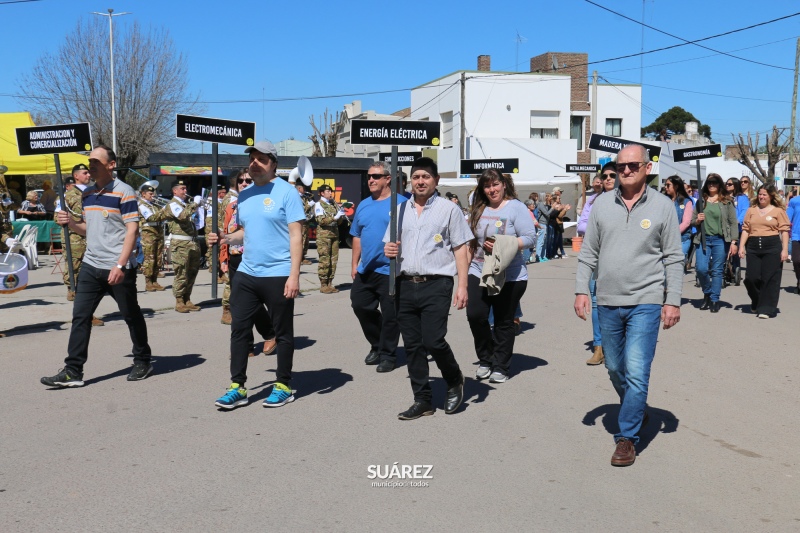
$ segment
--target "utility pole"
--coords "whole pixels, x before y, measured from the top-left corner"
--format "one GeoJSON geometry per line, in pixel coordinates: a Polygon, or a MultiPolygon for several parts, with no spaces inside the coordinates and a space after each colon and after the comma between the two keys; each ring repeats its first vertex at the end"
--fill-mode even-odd
{"type": "Polygon", "coordinates": [[[113,17],[126,15],[131,13],[127,12],[113,14],[114,9],[108,8],[108,13],[92,12],[92,14],[103,16],[107,16],[109,20],[109,38],[110,60],[110,73],[111,95],[111,115],[112,137],[112,147],[115,153],[117,150],[116,122],[115,113],[115,97],[114,74],[113,40],[113,17]]]}
{"type": "Polygon", "coordinates": [[[465,123],[465,85],[466,79],[465,72],[462,72],[460,82],[461,86],[460,103],[460,159],[465,159],[465,130],[466,132],[465,123]]]}
{"type": "MultiPolygon", "coordinates": [[[[590,133],[597,133],[597,86],[598,74],[596,70],[593,73],[592,89],[591,112],[591,124],[590,133]]],[[[597,155],[596,150],[591,150],[591,162],[595,165],[597,162],[597,155]]]]}
{"type": "Polygon", "coordinates": [[[796,48],[796,58],[795,62],[793,96],[792,101],[790,135],[789,144],[789,155],[788,162],[794,162],[795,150],[796,113],[798,90],[798,75],[800,75],[800,38],[798,38],[796,48]]]}

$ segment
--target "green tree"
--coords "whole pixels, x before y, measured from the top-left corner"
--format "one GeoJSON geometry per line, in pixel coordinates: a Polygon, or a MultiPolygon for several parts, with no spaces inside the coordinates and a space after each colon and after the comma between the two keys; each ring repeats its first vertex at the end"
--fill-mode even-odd
{"type": "Polygon", "coordinates": [[[710,139],[711,139],[711,131],[710,126],[701,123],[693,114],[678,106],[676,106],[663,113],[652,123],[642,129],[642,135],[649,133],[660,133],[664,128],[678,134],[685,134],[685,126],[687,122],[694,122],[698,123],[698,133],[710,139]]]}

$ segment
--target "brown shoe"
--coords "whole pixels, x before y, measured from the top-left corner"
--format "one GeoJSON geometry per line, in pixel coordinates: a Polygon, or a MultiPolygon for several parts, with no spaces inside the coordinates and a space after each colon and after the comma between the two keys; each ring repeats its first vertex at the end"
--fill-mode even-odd
{"type": "Polygon", "coordinates": [[[615,451],[611,459],[611,465],[621,467],[629,466],[635,463],[636,453],[633,443],[630,440],[622,438],[617,442],[615,451]]]}
{"type": "Polygon", "coordinates": [[[93,327],[97,327],[104,326],[104,321],[94,316],[92,316],[92,320],[91,324],[93,327]]]}
{"type": "Polygon", "coordinates": [[[184,301],[187,309],[192,312],[198,312],[202,309],[201,308],[195,304],[192,303],[189,299],[185,299],[184,301]]]}
{"type": "Polygon", "coordinates": [[[176,298],[175,312],[176,311],[180,313],[189,313],[190,309],[187,307],[182,298],[176,298]]]}
{"type": "Polygon", "coordinates": [[[262,353],[266,355],[271,355],[276,351],[277,343],[275,338],[264,341],[263,350],[262,348],[262,353]]]}
{"type": "Polygon", "coordinates": [[[157,291],[164,291],[165,289],[165,287],[161,286],[157,281],[154,281],[153,283],[152,281],[152,285],[156,292],[157,291]]]}
{"type": "Polygon", "coordinates": [[[586,365],[601,365],[604,361],[604,354],[602,346],[594,346],[594,352],[591,358],[586,361],[586,365]]]}
{"type": "Polygon", "coordinates": [[[217,284],[223,284],[227,282],[223,276],[219,276],[217,279],[217,284]]]}
{"type": "Polygon", "coordinates": [[[146,280],[146,289],[145,287],[146,292],[155,292],[156,290],[152,282],[148,280],[147,282],[146,280]]]}
{"type": "Polygon", "coordinates": [[[222,317],[220,322],[225,325],[231,325],[232,319],[230,311],[230,306],[226,305],[224,307],[223,305],[223,310],[222,317]]]}
{"type": "Polygon", "coordinates": [[[68,289],[67,296],[67,300],[70,301],[74,301],[75,296],[75,292],[71,290],[68,289]]]}
{"type": "Polygon", "coordinates": [[[328,293],[336,293],[341,292],[331,283],[329,283],[328,286],[328,293]]]}
{"type": "Polygon", "coordinates": [[[330,288],[327,280],[325,279],[320,278],[320,293],[326,294],[330,292],[329,288],[330,288]]]}
{"type": "Polygon", "coordinates": [[[165,276],[166,275],[162,272],[158,272],[157,277],[160,278],[164,278],[165,276]]]}
{"type": "Polygon", "coordinates": [[[304,259],[301,261],[301,265],[311,265],[312,263],[313,262],[308,259],[304,259]]]}

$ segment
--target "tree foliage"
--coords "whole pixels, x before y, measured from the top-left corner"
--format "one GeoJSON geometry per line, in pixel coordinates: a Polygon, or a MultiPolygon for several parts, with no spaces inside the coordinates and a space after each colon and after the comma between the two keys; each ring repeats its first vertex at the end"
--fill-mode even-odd
{"type": "Polygon", "coordinates": [[[312,157],[337,157],[338,137],[345,125],[347,114],[336,111],[335,117],[326,109],[324,115],[320,116],[319,121],[323,131],[319,129],[313,115],[309,117],[309,122],[315,132],[309,138],[312,142],[313,146],[312,157]],[[322,148],[320,145],[320,140],[322,143],[322,148]]]}
{"type": "MultiPolygon", "coordinates": [[[[114,70],[118,168],[144,163],[152,151],[168,151],[178,145],[174,123],[176,113],[198,113],[204,109],[197,101],[199,95],[189,95],[186,57],[177,51],[166,29],[142,29],[136,21],[128,25],[114,25],[114,70]]],[[[108,28],[107,19],[96,17],[78,22],[74,30],[67,34],[58,49],[39,58],[30,72],[19,80],[20,100],[42,125],[77,122],[90,122],[94,144],[112,145],[108,28]]]]}
{"type": "Polygon", "coordinates": [[[740,163],[748,168],[764,185],[770,185],[774,183],[776,166],[783,158],[792,140],[790,135],[781,140],[785,130],[773,125],[772,131],[766,138],[765,146],[759,146],[760,136],[757,131],[754,139],[748,131],[746,141],[742,134],[732,135],[735,142],[735,155],[740,163]],[[752,154],[763,154],[767,156],[765,170],[760,159],[752,154]]]}
{"type": "Polygon", "coordinates": [[[678,106],[676,106],[663,113],[652,123],[642,129],[642,134],[649,133],[660,133],[664,128],[678,134],[685,133],[686,122],[694,122],[698,123],[698,133],[710,139],[711,137],[711,130],[710,126],[702,124],[693,114],[678,106]]]}

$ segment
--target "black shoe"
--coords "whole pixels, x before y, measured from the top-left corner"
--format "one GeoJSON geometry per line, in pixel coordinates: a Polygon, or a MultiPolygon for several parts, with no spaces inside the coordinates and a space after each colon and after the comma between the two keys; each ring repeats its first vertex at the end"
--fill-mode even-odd
{"type": "Polygon", "coordinates": [[[75,375],[64,367],[59,373],[51,377],[42,377],[40,381],[43,384],[50,387],[59,387],[63,388],[70,387],[80,387],[84,386],[83,375],[75,375]]]}
{"type": "Polygon", "coordinates": [[[704,298],[702,303],[700,307],[698,308],[701,310],[706,310],[710,308],[712,301],[711,303],[710,295],[704,295],[704,298]]]}
{"type": "Polygon", "coordinates": [[[720,306],[719,302],[711,302],[710,307],[710,312],[713,313],[718,313],[720,309],[720,306]]]}
{"type": "Polygon", "coordinates": [[[149,376],[153,370],[152,364],[148,363],[142,363],[138,362],[133,364],[133,368],[127,378],[128,381],[136,381],[143,380],[149,376]]]}
{"type": "Polygon", "coordinates": [[[366,357],[364,361],[366,365],[377,365],[380,361],[380,354],[376,351],[370,351],[368,355],[366,357]]]}
{"type": "Polygon", "coordinates": [[[387,360],[382,360],[375,370],[380,373],[385,373],[393,371],[395,368],[395,363],[391,361],[387,360]]]}
{"type": "Polygon", "coordinates": [[[435,410],[430,403],[415,401],[413,405],[407,410],[398,414],[398,419],[403,420],[413,420],[425,416],[429,416],[434,414],[435,410]]]}
{"type": "Polygon", "coordinates": [[[452,414],[459,408],[463,401],[464,394],[463,392],[465,379],[463,375],[462,375],[458,384],[448,389],[446,396],[445,411],[446,414],[452,414]]]}

